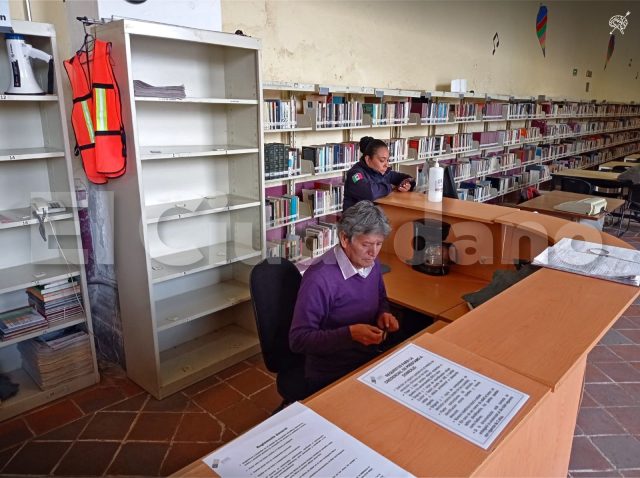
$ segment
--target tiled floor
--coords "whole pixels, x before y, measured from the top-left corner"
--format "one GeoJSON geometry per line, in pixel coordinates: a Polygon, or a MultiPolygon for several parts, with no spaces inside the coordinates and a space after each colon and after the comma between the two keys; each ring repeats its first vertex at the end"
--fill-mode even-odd
{"type": "MultiPolygon", "coordinates": [[[[155,400],[126,378],[120,369],[112,368],[103,369],[101,383],[19,417],[0,423],[0,476],[32,475],[75,476],[166,476],[216,448],[266,418],[280,403],[272,375],[265,369],[260,356],[256,356],[161,401],[155,400]]],[[[576,428],[570,466],[570,477],[640,477],[640,300],[627,310],[589,356],[583,398],[576,428]]],[[[623,238],[640,249],[640,224],[634,226],[623,238]]]]}
{"type": "Polygon", "coordinates": [[[165,476],[176,471],[265,419],[280,403],[273,377],[264,367],[260,356],[256,356],[161,401],[155,400],[124,376],[119,368],[103,369],[101,383],[19,417],[0,423],[0,476],[30,475],[79,476],[165,476]]]}

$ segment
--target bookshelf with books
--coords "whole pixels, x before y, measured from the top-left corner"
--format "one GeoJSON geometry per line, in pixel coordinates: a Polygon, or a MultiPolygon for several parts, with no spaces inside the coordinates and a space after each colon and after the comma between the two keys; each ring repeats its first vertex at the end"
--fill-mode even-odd
{"type": "Polygon", "coordinates": [[[427,128],[426,136],[409,136],[410,156],[413,160],[400,166],[400,170],[418,178],[417,190],[426,191],[428,168],[437,156],[443,166],[450,166],[455,180],[459,185],[459,198],[483,202],[501,197],[526,187],[543,185],[551,180],[550,173],[567,163],[563,159],[583,155],[577,163],[594,165],[621,154],[610,149],[620,145],[629,145],[624,151],[637,151],[640,138],[640,106],[632,105],[556,100],[545,97],[508,97],[501,95],[490,95],[470,94],[428,93],[412,107],[416,115],[417,127],[427,128]],[[474,141],[472,150],[455,153],[452,147],[452,136],[470,134],[474,141]],[[440,110],[440,119],[426,118],[422,114],[440,110]],[[476,109],[463,107],[456,103],[476,103],[476,109]],[[473,111],[479,117],[482,111],[480,122],[473,119],[473,111]],[[597,160],[591,159],[595,153],[599,156],[597,160]],[[460,117],[460,110],[466,115],[460,117]]]}
{"type": "MultiPolygon", "coordinates": [[[[61,80],[61,63],[57,53],[55,32],[52,25],[32,22],[13,21],[14,32],[23,36],[26,43],[52,56],[51,92],[40,94],[0,95],[0,123],[3,133],[0,139],[0,175],[3,185],[0,189],[0,244],[3,254],[0,264],[0,375],[11,384],[14,394],[0,402],[0,420],[6,419],[98,382],[99,378],[92,335],[91,317],[88,302],[84,264],[69,148],[65,108],[61,80]],[[84,364],[79,370],[69,363],[70,351],[61,350],[59,357],[62,361],[56,372],[56,379],[40,382],[36,373],[28,366],[22,349],[34,341],[45,343],[52,333],[66,334],[72,330],[82,336],[84,364]]],[[[40,85],[47,85],[48,67],[47,62],[33,62],[35,77],[40,85]]],[[[0,71],[0,85],[10,85],[10,71],[6,69],[0,71]]],[[[0,62],[7,63],[7,52],[4,42],[0,46],[0,62]]]]}
{"type": "MultiPolygon", "coordinates": [[[[260,86],[260,41],[251,37],[129,20],[119,20],[95,27],[98,38],[113,43],[114,72],[120,86],[129,151],[127,176],[109,183],[106,188],[114,193],[116,270],[118,279],[127,375],[159,400],[260,351],[249,296],[249,276],[252,266],[265,256],[264,168],[262,130],[263,104],[260,86]],[[178,101],[138,96],[134,80],[163,85],[184,85],[186,98],[178,101]]],[[[283,116],[271,118],[281,124],[283,116]]]]}
{"type": "Polygon", "coordinates": [[[373,135],[387,142],[390,152],[390,164],[395,165],[407,161],[408,142],[398,135],[399,127],[410,123],[410,99],[421,96],[419,91],[346,86],[277,82],[263,83],[265,109],[277,112],[263,115],[265,142],[265,168],[264,172],[267,202],[265,213],[267,229],[267,254],[286,257],[297,262],[303,262],[320,254],[336,243],[336,234],[319,234],[318,230],[335,226],[342,204],[342,183],[346,171],[360,159],[359,138],[365,135],[373,135]],[[284,128],[274,128],[272,119],[279,118],[277,111],[286,110],[284,128]],[[305,195],[311,189],[323,192],[313,196],[305,195]],[[331,198],[329,208],[324,200],[328,193],[331,198]]]}

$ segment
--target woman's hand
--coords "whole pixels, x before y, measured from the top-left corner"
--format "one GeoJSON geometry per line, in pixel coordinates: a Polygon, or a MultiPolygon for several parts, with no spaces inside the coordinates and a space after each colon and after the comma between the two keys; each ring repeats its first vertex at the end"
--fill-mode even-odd
{"type": "Polygon", "coordinates": [[[396,332],[399,328],[399,324],[397,320],[394,315],[388,312],[384,312],[378,317],[377,324],[380,329],[385,330],[389,332],[396,332]]]}
{"type": "Polygon", "coordinates": [[[349,326],[350,333],[353,340],[362,344],[366,346],[374,344],[380,344],[383,338],[383,331],[377,327],[367,324],[355,324],[349,326]]]}
{"type": "Polygon", "coordinates": [[[406,179],[400,183],[397,188],[398,191],[401,192],[409,192],[411,188],[411,181],[410,179],[406,179]]]}

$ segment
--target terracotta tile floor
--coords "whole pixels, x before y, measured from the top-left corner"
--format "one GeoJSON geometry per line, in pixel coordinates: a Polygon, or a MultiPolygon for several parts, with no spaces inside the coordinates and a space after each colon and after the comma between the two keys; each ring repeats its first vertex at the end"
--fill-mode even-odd
{"type": "MultiPolygon", "coordinates": [[[[272,375],[266,371],[259,354],[161,401],[155,400],[124,376],[121,370],[113,367],[102,370],[102,383],[0,424],[0,476],[32,475],[43,476],[166,476],[213,450],[266,418],[280,403],[272,375]]],[[[640,477],[640,299],[624,314],[589,355],[583,397],[574,438],[569,475],[573,477],[640,477]]],[[[633,224],[623,238],[640,249],[640,224],[633,224]]]]}
{"type": "Polygon", "coordinates": [[[258,355],[161,401],[156,400],[130,381],[119,368],[111,367],[101,370],[102,383],[0,424],[0,476],[32,475],[43,476],[167,476],[237,436],[244,431],[267,418],[280,403],[273,376],[263,367],[262,358],[258,355]]]}

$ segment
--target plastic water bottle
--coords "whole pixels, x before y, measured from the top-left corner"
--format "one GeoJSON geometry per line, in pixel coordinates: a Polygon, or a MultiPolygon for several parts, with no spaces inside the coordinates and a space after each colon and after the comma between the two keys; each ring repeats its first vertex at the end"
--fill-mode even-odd
{"type": "Polygon", "coordinates": [[[428,202],[441,202],[443,197],[443,188],[444,168],[440,167],[436,160],[436,164],[428,170],[429,179],[428,190],[428,202]]]}

